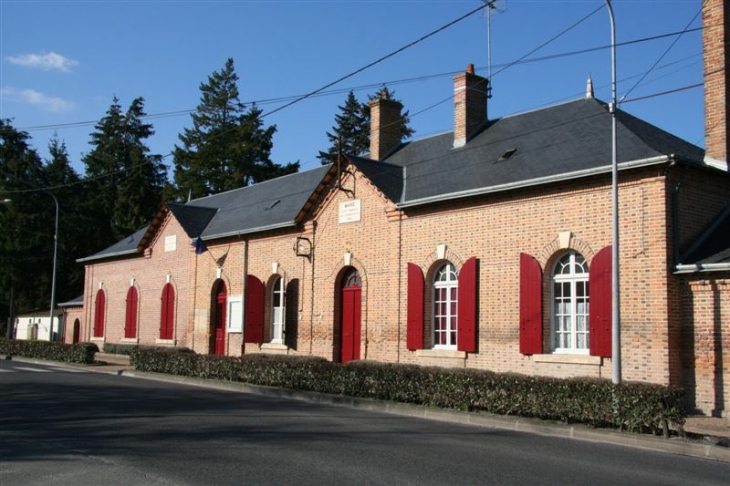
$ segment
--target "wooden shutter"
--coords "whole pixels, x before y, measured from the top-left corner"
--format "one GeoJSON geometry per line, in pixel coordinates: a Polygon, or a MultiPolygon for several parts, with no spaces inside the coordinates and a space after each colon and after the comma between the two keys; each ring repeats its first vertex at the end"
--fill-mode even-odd
{"type": "Polygon", "coordinates": [[[520,253],[520,354],[539,354],[543,353],[542,344],[542,337],[543,333],[542,324],[542,270],[538,261],[530,255],[525,253],[520,253]]]}
{"type": "Polygon", "coordinates": [[[163,288],[161,300],[161,311],[160,334],[160,339],[169,340],[173,338],[174,306],[174,289],[171,283],[167,283],[163,288]]]}
{"type": "Polygon", "coordinates": [[[128,291],[126,303],[125,330],[125,338],[135,338],[137,333],[137,318],[138,298],[138,294],[135,287],[130,287],[128,291]]]}
{"type": "Polygon", "coordinates": [[[612,353],[612,246],[609,245],[598,252],[592,260],[589,272],[589,300],[590,354],[596,356],[611,357],[612,353]]]}
{"type": "Polygon", "coordinates": [[[244,328],[244,342],[260,344],[263,343],[264,325],[264,308],[265,292],[264,285],[259,279],[252,275],[247,275],[246,299],[245,306],[246,306],[244,328]]]}
{"type": "Polygon", "coordinates": [[[461,351],[474,353],[477,349],[477,298],[478,292],[477,269],[477,259],[473,256],[463,264],[458,277],[458,299],[457,310],[458,314],[457,325],[457,349],[461,351]]]}
{"type": "Polygon", "coordinates": [[[98,290],[96,298],[95,312],[94,329],[94,337],[104,337],[105,306],[105,294],[103,290],[98,290]]]}
{"type": "Polygon", "coordinates": [[[412,263],[408,263],[407,324],[407,348],[411,350],[423,349],[424,344],[424,276],[419,266],[412,263]]]}

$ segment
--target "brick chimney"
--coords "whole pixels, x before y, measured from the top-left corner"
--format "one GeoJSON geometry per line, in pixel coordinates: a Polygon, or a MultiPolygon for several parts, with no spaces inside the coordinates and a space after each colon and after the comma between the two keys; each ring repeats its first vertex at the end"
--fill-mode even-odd
{"type": "Polygon", "coordinates": [[[458,74],[454,78],[454,147],[460,147],[466,144],[468,138],[472,136],[477,128],[481,126],[487,119],[488,80],[475,74],[473,64],[469,64],[466,72],[458,74]]]}
{"type": "Polygon", "coordinates": [[[706,158],[727,164],[730,150],[730,120],[728,116],[728,104],[730,97],[730,73],[728,69],[730,65],[730,5],[729,0],[706,0],[703,5],[703,42],[705,105],[705,132],[706,158]]]}
{"type": "Polygon", "coordinates": [[[401,111],[403,107],[400,102],[390,99],[387,90],[382,90],[377,97],[373,99],[369,102],[371,123],[370,128],[370,158],[373,160],[381,160],[393,150],[401,144],[401,138],[400,127],[402,118],[401,111]]]}

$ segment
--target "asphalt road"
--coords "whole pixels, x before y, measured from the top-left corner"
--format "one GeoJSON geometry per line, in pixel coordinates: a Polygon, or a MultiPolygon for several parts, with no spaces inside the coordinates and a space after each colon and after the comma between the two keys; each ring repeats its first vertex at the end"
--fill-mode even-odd
{"type": "Polygon", "coordinates": [[[80,371],[57,366],[1,361],[0,368],[0,484],[4,486],[35,484],[74,485],[224,485],[231,484],[316,485],[401,484],[405,485],[510,484],[627,484],[726,485],[730,483],[730,464],[631,448],[390,415],[320,404],[80,371]]]}

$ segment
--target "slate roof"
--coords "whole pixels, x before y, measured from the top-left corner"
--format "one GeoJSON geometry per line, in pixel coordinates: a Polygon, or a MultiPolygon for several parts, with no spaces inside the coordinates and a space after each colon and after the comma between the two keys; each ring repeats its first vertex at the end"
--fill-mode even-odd
{"type": "MultiPolygon", "coordinates": [[[[588,98],[490,121],[461,148],[453,148],[453,133],[447,133],[404,144],[382,161],[368,164],[357,158],[350,158],[385,193],[394,197],[401,207],[457,197],[471,193],[503,187],[507,188],[557,177],[571,178],[603,168],[610,172],[611,162],[611,116],[605,103],[592,98],[588,98]],[[402,167],[400,191],[396,186],[399,180],[393,166],[402,167]],[[512,156],[504,158],[508,151],[513,151],[512,156]]],[[[617,115],[618,163],[627,162],[672,155],[687,162],[702,164],[704,154],[703,150],[625,112],[619,111],[617,115]]]]}
{"type": "Polygon", "coordinates": [[[717,220],[697,241],[680,260],[682,265],[695,265],[730,264],[730,207],[717,220]]]}
{"type": "Polygon", "coordinates": [[[294,226],[296,218],[312,194],[330,169],[330,165],[311,170],[288,175],[242,188],[194,200],[184,207],[213,208],[217,209],[216,214],[200,235],[204,241],[223,237],[248,234],[261,231],[284,227],[294,226]]]}
{"type": "Polygon", "coordinates": [[[84,299],[83,295],[80,295],[70,300],[65,302],[59,303],[56,305],[60,308],[71,307],[82,307],[84,303],[84,299]]]}
{"type": "MultiPolygon", "coordinates": [[[[297,218],[329,171],[331,166],[327,165],[311,170],[288,175],[253,185],[193,200],[184,205],[171,203],[166,205],[192,240],[200,236],[203,240],[208,240],[246,234],[278,228],[291,227],[297,224],[297,218]]],[[[162,221],[162,214],[158,214],[153,223],[98,253],[77,260],[78,263],[138,254],[150,239],[156,228],[162,221]]]]}

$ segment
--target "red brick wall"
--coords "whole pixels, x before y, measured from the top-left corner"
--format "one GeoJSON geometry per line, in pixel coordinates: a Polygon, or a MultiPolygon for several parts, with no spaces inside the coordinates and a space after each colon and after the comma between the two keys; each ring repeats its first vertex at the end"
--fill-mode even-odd
{"type": "Polygon", "coordinates": [[[190,274],[191,256],[194,252],[189,237],[169,212],[159,231],[144,256],[136,256],[87,264],[84,297],[84,326],[82,340],[97,342],[101,348],[104,342],[122,344],[165,345],[188,346],[188,330],[190,319],[190,274]],[[169,279],[175,290],[175,326],[173,342],[159,340],[162,289],[169,279]],[[131,284],[138,290],[137,338],[131,341],[124,338],[127,293],[131,284]],[[106,297],[105,330],[103,339],[93,339],[95,300],[99,289],[103,289],[106,297]],[[176,236],[176,251],[165,251],[165,239],[169,236],[176,236]]]}

